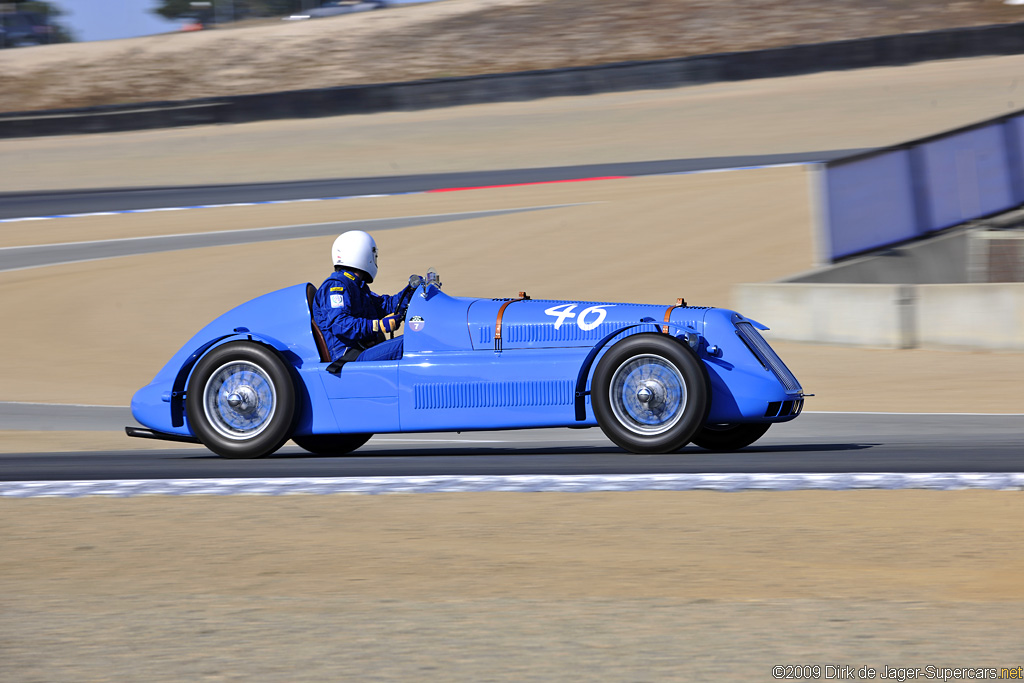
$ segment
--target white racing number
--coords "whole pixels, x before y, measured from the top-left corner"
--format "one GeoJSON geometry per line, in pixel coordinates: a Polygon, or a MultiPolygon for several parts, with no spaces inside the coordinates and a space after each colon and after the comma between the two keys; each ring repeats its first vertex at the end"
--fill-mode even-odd
{"type": "Polygon", "coordinates": [[[577,324],[581,330],[588,331],[595,329],[605,320],[607,313],[605,305],[595,305],[587,308],[581,311],[577,319],[577,324]],[[590,322],[587,321],[587,317],[592,313],[596,314],[596,319],[590,322]]]}
{"type": "Polygon", "coordinates": [[[556,317],[554,328],[558,330],[567,318],[575,318],[577,326],[584,331],[590,331],[598,327],[605,320],[607,313],[606,308],[611,305],[596,305],[588,307],[579,312],[578,317],[575,311],[579,304],[562,304],[544,310],[545,314],[556,317]]]}

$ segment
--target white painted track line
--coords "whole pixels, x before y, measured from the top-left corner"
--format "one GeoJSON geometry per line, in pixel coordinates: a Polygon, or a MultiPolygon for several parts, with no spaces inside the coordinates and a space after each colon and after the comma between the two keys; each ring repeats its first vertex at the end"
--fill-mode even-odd
{"type": "Polygon", "coordinates": [[[785,474],[754,473],[744,474],[541,475],[354,477],[134,480],[0,482],[0,497],[19,498],[101,496],[110,497],[132,497],[148,495],[246,495],[349,494],[366,495],[476,492],[569,492],[684,491],[703,490],[720,492],[822,490],[838,491],[871,489],[892,490],[915,489],[944,490],[982,489],[1004,491],[1024,491],[1024,473],[881,473],[785,474]]]}

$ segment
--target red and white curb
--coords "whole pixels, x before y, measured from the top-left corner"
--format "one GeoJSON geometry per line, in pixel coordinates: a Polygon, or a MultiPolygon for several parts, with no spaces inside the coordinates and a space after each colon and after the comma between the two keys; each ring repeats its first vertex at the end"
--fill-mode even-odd
{"type": "Polygon", "coordinates": [[[130,497],[150,495],[239,495],[352,494],[365,495],[476,492],[603,492],[626,491],[683,491],[704,490],[724,492],[750,491],[845,490],[879,489],[884,490],[924,489],[939,490],[985,489],[1024,491],[1024,472],[1011,473],[798,473],[598,475],[421,476],[391,477],[342,477],[128,480],[0,482],[0,497],[22,498],[103,496],[112,497],[130,497]]]}

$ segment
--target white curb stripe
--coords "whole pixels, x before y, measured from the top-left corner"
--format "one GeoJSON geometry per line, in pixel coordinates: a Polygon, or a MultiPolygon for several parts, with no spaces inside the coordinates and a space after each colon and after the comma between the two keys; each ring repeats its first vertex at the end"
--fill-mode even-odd
{"type": "Polygon", "coordinates": [[[587,492],[610,491],[675,491],[706,490],[728,492],[751,490],[784,491],[804,490],[909,489],[953,490],[965,489],[1024,490],[1024,472],[1011,473],[845,473],[829,474],[807,473],[691,474],[591,475],[425,476],[395,477],[346,477],[132,480],[0,482],[0,497],[71,497],[94,496],[125,497],[148,495],[250,495],[443,493],[462,492],[587,492]]]}

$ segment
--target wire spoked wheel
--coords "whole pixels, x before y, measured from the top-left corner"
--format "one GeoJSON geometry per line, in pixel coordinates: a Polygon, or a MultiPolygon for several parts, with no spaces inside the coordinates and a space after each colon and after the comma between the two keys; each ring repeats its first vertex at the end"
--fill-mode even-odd
{"type": "Polygon", "coordinates": [[[232,360],[217,368],[208,379],[203,391],[203,405],[205,418],[220,435],[230,440],[247,440],[259,435],[271,424],[277,405],[276,390],[266,371],[258,365],[245,361],[232,360]]]}
{"type": "Polygon", "coordinates": [[[259,458],[273,453],[289,438],[296,419],[296,406],[294,385],[284,362],[272,349],[252,342],[231,342],[213,350],[198,362],[189,381],[186,404],[190,426],[200,441],[212,451],[225,458],[259,458]]]}
{"type": "Polygon", "coordinates": [[[618,422],[631,431],[642,436],[654,436],[670,430],[683,416],[687,400],[686,384],[679,369],[674,364],[659,356],[648,353],[633,357],[616,368],[610,382],[609,393],[610,405],[618,422]]]}
{"type": "Polygon", "coordinates": [[[694,353],[674,339],[658,334],[639,334],[627,338],[611,348],[599,364],[594,374],[591,394],[595,415],[603,431],[615,443],[632,453],[669,453],[683,447],[702,424],[707,414],[709,394],[705,369],[694,353]]]}

